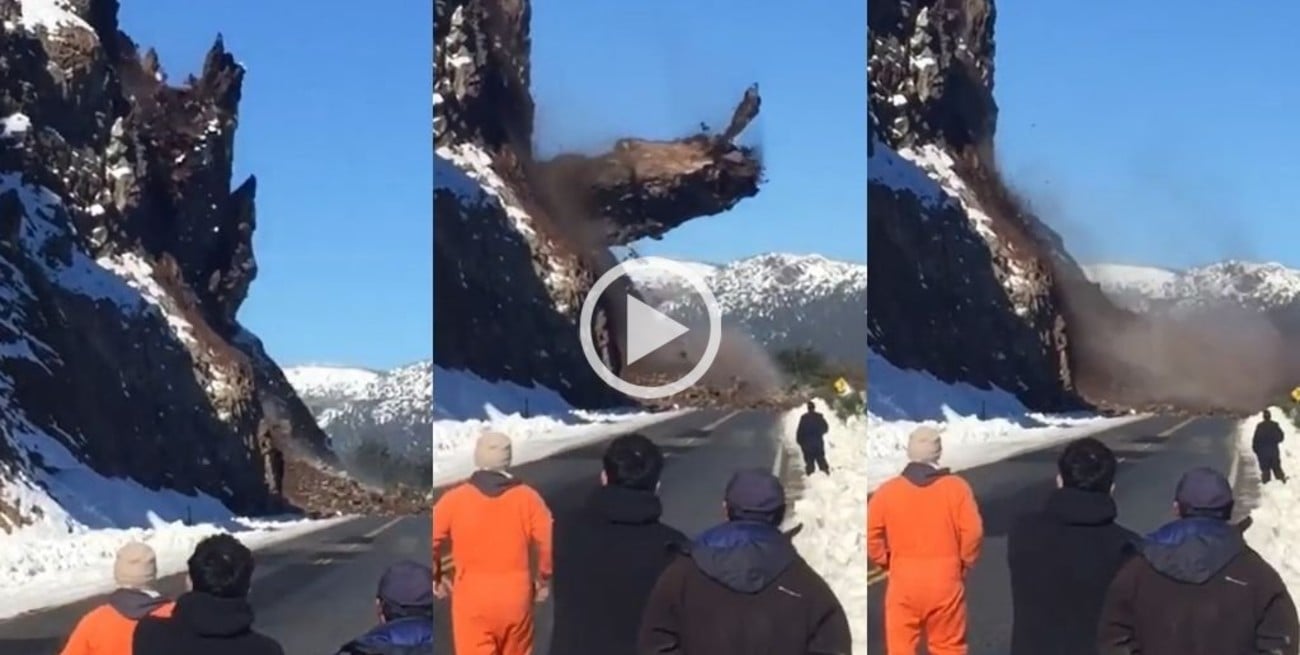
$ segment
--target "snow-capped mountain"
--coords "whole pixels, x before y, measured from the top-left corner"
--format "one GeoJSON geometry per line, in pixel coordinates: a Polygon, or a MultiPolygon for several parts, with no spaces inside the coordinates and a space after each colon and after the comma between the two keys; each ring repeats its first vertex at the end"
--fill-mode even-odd
{"type": "Polygon", "coordinates": [[[1119,302],[1133,309],[1146,310],[1165,308],[1183,309],[1227,303],[1255,309],[1272,310],[1284,308],[1300,303],[1300,270],[1292,269],[1278,263],[1257,263],[1237,261],[1226,261],[1180,271],[1150,267],[1103,264],[1085,267],[1088,276],[1119,302]]]}
{"type": "Polygon", "coordinates": [[[289,382],[317,416],[325,409],[331,406],[335,406],[366,394],[368,387],[383,375],[379,372],[367,369],[321,365],[304,365],[284,370],[289,382]]]}
{"type": "Polygon", "coordinates": [[[312,410],[320,426],[330,437],[335,451],[344,456],[366,442],[380,442],[394,455],[430,457],[432,450],[432,362],[427,360],[383,372],[354,368],[311,365],[286,369],[286,376],[304,401],[312,410]]]}
{"type": "MultiPolygon", "coordinates": [[[[695,262],[673,260],[702,276],[720,304],[724,321],[740,326],[771,352],[801,347],[811,347],[831,359],[849,362],[862,362],[865,356],[867,265],[830,260],[822,256],[769,253],[739,260],[722,266],[695,262]]],[[[648,299],[679,320],[696,323],[706,320],[700,299],[680,279],[652,268],[647,270],[638,267],[632,272],[638,288],[648,299]]],[[[645,257],[641,260],[652,265],[659,258],[645,257]]]]}

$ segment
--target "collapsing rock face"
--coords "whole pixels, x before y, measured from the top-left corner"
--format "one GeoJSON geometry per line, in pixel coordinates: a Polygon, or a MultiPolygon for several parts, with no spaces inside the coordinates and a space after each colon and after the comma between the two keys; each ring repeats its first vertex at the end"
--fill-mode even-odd
{"type": "Polygon", "coordinates": [[[256,183],[251,176],[232,191],[233,145],[244,72],[217,38],[199,74],[176,86],[168,85],[154,52],[143,53],[117,26],[116,2],[66,3],[74,9],[28,14],[28,3],[0,2],[6,37],[0,43],[0,301],[0,462],[38,481],[83,464],[103,475],[129,477],[149,487],[210,494],[237,512],[257,512],[273,507],[261,457],[272,434],[292,461],[305,457],[332,465],[325,437],[255,336],[243,329],[236,318],[257,270],[252,248],[256,183]],[[263,398],[275,398],[281,415],[266,417],[263,398]]]}
{"type": "MultiPolygon", "coordinates": [[[[618,263],[608,248],[648,237],[655,238],[693,218],[720,213],[758,192],[762,169],[756,151],[733,142],[758,112],[760,101],[756,87],[747,91],[728,129],[719,135],[698,134],[671,141],[621,139],[610,152],[594,156],[570,154],[539,162],[532,155],[534,102],[528,92],[530,76],[529,2],[502,0],[440,0],[436,3],[435,48],[435,293],[441,310],[435,313],[434,363],[442,367],[468,370],[486,378],[547,386],[579,406],[604,406],[625,402],[594,375],[580,349],[578,320],[584,298],[596,279],[618,263]]],[[[606,293],[594,316],[593,340],[609,368],[622,370],[623,298],[634,291],[623,281],[606,293]]]]}
{"type": "Polygon", "coordinates": [[[944,380],[1005,388],[1035,410],[1068,410],[1087,404],[1118,408],[1166,406],[1254,411],[1286,388],[1282,373],[1298,371],[1297,358],[1280,348],[1275,335],[1261,334],[1246,347],[1216,325],[1164,316],[1138,315],[1117,306],[1087,277],[1057,236],[1008,189],[997,168],[993,148],[997,108],[992,96],[995,12],[992,0],[971,0],[959,4],[927,0],[905,3],[869,3],[869,92],[871,131],[869,171],[870,346],[897,366],[930,371],[944,380]]]}
{"type": "Polygon", "coordinates": [[[1049,250],[1041,245],[1048,230],[1019,209],[993,171],[991,148],[996,112],[993,94],[993,5],[979,0],[958,5],[938,2],[871,3],[869,19],[869,96],[870,108],[868,257],[873,271],[868,281],[870,347],[899,366],[930,371],[942,379],[1005,388],[1036,409],[1067,409],[1079,406],[1061,309],[1056,303],[1049,250]]]}

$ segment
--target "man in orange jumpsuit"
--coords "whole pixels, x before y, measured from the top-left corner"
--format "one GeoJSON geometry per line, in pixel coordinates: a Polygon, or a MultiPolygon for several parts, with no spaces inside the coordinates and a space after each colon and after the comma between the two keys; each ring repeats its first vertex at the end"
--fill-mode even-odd
{"type": "Polygon", "coordinates": [[[170,617],[175,603],[153,590],[157,576],[156,554],[149,545],[139,542],[130,542],[118,549],[113,568],[113,577],[118,588],[108,596],[106,603],[92,610],[78,622],[60,655],[131,655],[132,641],[137,622],[144,616],[170,617]]]}
{"type": "Polygon", "coordinates": [[[447,491],[433,507],[433,550],[435,595],[441,598],[450,594],[454,650],[457,655],[530,655],[534,641],[534,604],[546,599],[552,570],[552,517],[540,494],[505,471],[512,462],[511,440],[503,434],[488,432],[479,437],[474,452],[475,471],[467,481],[447,491]],[[455,579],[448,583],[441,568],[440,555],[449,540],[455,579]],[[536,579],[532,573],[531,552],[537,550],[536,579]]]}
{"type": "Polygon", "coordinates": [[[942,450],[940,434],[932,428],[920,427],[910,435],[907,450],[909,462],[900,475],[882,484],[868,502],[867,543],[869,561],[888,572],[884,612],[887,655],[916,655],[923,629],[925,633],[930,655],[965,655],[967,616],[964,581],[979,555],[983,534],[982,521],[972,492],[966,481],[937,466],[942,450]]]}

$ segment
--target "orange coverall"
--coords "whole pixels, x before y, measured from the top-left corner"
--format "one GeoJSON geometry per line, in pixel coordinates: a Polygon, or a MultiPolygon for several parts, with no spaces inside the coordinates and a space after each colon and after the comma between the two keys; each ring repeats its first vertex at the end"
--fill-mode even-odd
{"type": "MultiPolygon", "coordinates": [[[[97,607],[84,616],[76,625],[60,655],[131,655],[133,648],[132,643],[134,631],[137,621],[126,617],[121,614],[110,605],[106,604],[97,607]]],[[[150,615],[166,618],[172,615],[174,603],[168,602],[153,610],[150,615]]]]}
{"type": "Polygon", "coordinates": [[[870,562],[888,571],[884,616],[887,655],[915,655],[919,647],[921,631],[925,629],[928,652],[932,655],[967,655],[966,635],[967,617],[964,583],[965,577],[978,558],[983,537],[982,521],[972,492],[967,482],[959,477],[936,469],[918,484],[901,475],[882,484],[868,501],[867,532],[867,554],[870,562]]]}
{"type": "Polygon", "coordinates": [[[548,584],[552,571],[552,518],[544,501],[534,489],[519,483],[512,484],[498,494],[488,494],[470,483],[464,483],[446,492],[433,507],[433,547],[435,579],[442,579],[440,556],[449,539],[454,570],[451,595],[451,613],[455,655],[531,655],[533,644],[535,586],[530,564],[531,546],[536,545],[538,553],[538,584],[548,584]]]}

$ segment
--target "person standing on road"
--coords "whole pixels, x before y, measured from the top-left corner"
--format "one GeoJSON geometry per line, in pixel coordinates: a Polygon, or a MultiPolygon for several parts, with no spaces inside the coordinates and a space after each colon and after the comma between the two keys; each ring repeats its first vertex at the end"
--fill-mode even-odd
{"type": "Polygon", "coordinates": [[[171,601],[154,590],[157,573],[156,556],[151,546],[138,542],[129,542],[118,550],[113,567],[113,576],[117,589],[108,596],[106,603],[87,613],[77,624],[60,655],[131,655],[133,634],[138,621],[146,616],[170,616],[173,606],[171,601]]]}
{"type": "Polygon", "coordinates": [[[1096,655],[1094,640],[1108,586],[1140,537],[1115,522],[1118,510],[1112,496],[1118,462],[1113,452],[1103,443],[1089,436],[1069,443],[1057,460],[1057,486],[1041,511],[1021,517],[1013,524],[1007,539],[1007,559],[1010,572],[1013,615],[1011,655],[1096,655]]]}
{"type": "Polygon", "coordinates": [[[601,655],[635,652],[638,626],[652,588],[673,557],[671,546],[689,542],[681,532],[660,522],[663,508],[657,493],[665,457],[658,446],[641,434],[628,434],[612,440],[605,450],[599,484],[582,509],[570,516],[557,517],[554,533],[553,624],[550,653],[573,655],[601,655]]]}
{"type": "Polygon", "coordinates": [[[967,614],[964,580],[980,554],[983,537],[982,519],[969,483],[938,465],[942,452],[941,436],[937,430],[922,425],[910,434],[907,449],[908,462],[900,475],[883,483],[868,500],[867,551],[869,562],[888,572],[884,608],[886,655],[916,655],[923,631],[930,655],[966,655],[967,614]]]}
{"type": "Polygon", "coordinates": [[[1262,483],[1269,483],[1274,476],[1283,483],[1287,482],[1287,477],[1281,467],[1280,445],[1284,439],[1284,434],[1277,422],[1272,420],[1270,411],[1264,410],[1261,420],[1256,427],[1252,440],[1252,449],[1257,458],[1261,474],[1262,483]]]}
{"type": "Polygon", "coordinates": [[[512,463],[512,445],[509,436],[487,431],[477,439],[474,454],[475,473],[465,482],[447,491],[433,507],[434,595],[442,599],[450,594],[455,655],[530,655],[534,645],[534,605],[547,599],[552,571],[552,516],[540,494],[505,471],[512,463]],[[447,581],[441,568],[441,553],[449,540],[455,579],[447,581]],[[534,579],[531,564],[532,548],[537,550],[537,575],[534,579]]]}
{"type": "Polygon", "coordinates": [[[189,591],[178,598],[170,618],[146,617],[135,628],[132,655],[284,655],[284,651],[276,641],[253,630],[254,613],[248,599],[254,567],[253,554],[245,545],[229,534],[222,533],[205,538],[197,544],[187,563],[189,591]]]}
{"type": "Polygon", "coordinates": [[[1241,528],[1230,523],[1234,502],[1233,491],[1223,475],[1207,467],[1186,472],[1177,484],[1175,506],[1177,518],[1147,537],[1138,547],[1138,556],[1129,559],[1112,581],[1105,600],[1098,635],[1098,654],[1107,655],[1224,655],[1230,653],[1257,653],[1296,655],[1300,646],[1300,626],[1295,605],[1281,577],[1263,558],[1246,544],[1241,528]]]}
{"type": "Polygon", "coordinates": [[[755,469],[738,471],[727,484],[723,506],[727,521],[702,533],[693,543],[683,546],[656,583],[647,602],[638,635],[636,652],[642,655],[849,655],[851,647],[850,629],[845,612],[827,583],[796,551],[789,536],[779,529],[786,511],[785,491],[778,479],[769,472],[755,469]]]}
{"type": "Polygon", "coordinates": [[[810,400],[807,404],[807,410],[800,418],[796,431],[796,440],[801,450],[805,464],[805,475],[811,475],[819,468],[824,473],[829,474],[829,466],[826,459],[824,438],[830,428],[823,415],[816,411],[816,404],[810,400]]]}
{"type": "Polygon", "coordinates": [[[408,560],[395,563],[386,570],[379,582],[376,603],[380,624],[364,635],[343,646],[336,655],[433,655],[433,572],[429,567],[408,560]]]}

